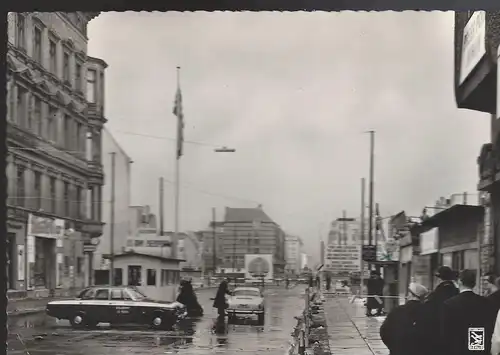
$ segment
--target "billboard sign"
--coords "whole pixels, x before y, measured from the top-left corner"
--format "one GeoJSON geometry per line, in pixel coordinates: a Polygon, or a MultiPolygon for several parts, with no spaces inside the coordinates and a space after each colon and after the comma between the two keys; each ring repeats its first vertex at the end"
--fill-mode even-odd
{"type": "Polygon", "coordinates": [[[327,251],[325,259],[325,270],[334,273],[356,272],[360,272],[361,258],[361,245],[341,245],[331,244],[327,246],[327,251]]]}
{"type": "Polygon", "coordinates": [[[273,256],[270,254],[246,254],[245,257],[245,278],[251,280],[262,280],[263,277],[265,281],[273,279],[273,256]]]}

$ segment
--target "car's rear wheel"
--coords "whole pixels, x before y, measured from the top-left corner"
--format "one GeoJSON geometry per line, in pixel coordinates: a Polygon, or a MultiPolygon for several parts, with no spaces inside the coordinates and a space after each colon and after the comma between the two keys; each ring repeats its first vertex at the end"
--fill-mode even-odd
{"type": "Polygon", "coordinates": [[[80,312],[76,314],[70,318],[70,323],[73,328],[84,328],[86,325],[86,318],[84,314],[80,312]]]}

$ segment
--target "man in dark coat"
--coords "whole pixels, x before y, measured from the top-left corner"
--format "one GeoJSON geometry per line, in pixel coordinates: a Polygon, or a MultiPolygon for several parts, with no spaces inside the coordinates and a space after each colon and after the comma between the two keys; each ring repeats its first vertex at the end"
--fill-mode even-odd
{"type": "Polygon", "coordinates": [[[422,302],[429,291],[422,285],[415,283],[410,283],[408,290],[407,301],[404,305],[396,307],[390,312],[380,328],[380,335],[382,340],[389,350],[391,355],[424,355],[423,346],[425,342],[425,334],[422,329],[420,322],[422,306],[422,302]]]}
{"type": "Polygon", "coordinates": [[[191,317],[199,317],[203,316],[203,309],[199,303],[195,292],[191,283],[191,281],[183,280],[181,283],[180,291],[178,296],[177,301],[185,305],[187,309],[188,315],[191,317]]]}
{"type": "Polygon", "coordinates": [[[224,318],[225,316],[226,310],[228,306],[226,299],[226,295],[230,295],[231,293],[229,290],[228,282],[224,279],[220,284],[218,289],[214,300],[213,307],[217,309],[218,311],[218,317],[220,318],[224,318]]]}
{"type": "Polygon", "coordinates": [[[473,289],[476,285],[476,271],[467,269],[460,273],[459,280],[460,294],[445,301],[442,308],[440,334],[441,334],[443,355],[470,355],[474,354],[483,355],[490,355],[491,347],[491,340],[496,319],[496,314],[492,305],[486,298],[473,292],[473,289]]]}
{"type": "Polygon", "coordinates": [[[383,296],[384,280],[380,276],[380,274],[376,271],[372,271],[370,277],[367,281],[367,288],[368,298],[366,304],[367,311],[366,316],[372,316],[372,310],[376,308],[377,312],[376,315],[381,315],[383,308],[383,303],[380,297],[383,296]]]}

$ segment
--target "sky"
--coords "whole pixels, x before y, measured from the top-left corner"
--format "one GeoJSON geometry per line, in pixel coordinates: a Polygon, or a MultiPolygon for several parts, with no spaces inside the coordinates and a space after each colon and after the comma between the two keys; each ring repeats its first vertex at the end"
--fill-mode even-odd
{"type": "Polygon", "coordinates": [[[489,115],[456,108],[453,86],[453,36],[454,16],[452,12],[344,12],[336,13],[314,12],[201,12],[103,13],[89,24],[89,54],[107,61],[105,96],[108,128],[132,159],[132,205],[149,205],[158,212],[158,180],[161,175],[166,179],[165,228],[174,230],[174,195],[176,119],[172,112],[176,86],[176,67],[180,66],[180,82],[186,126],[184,154],[180,161],[180,230],[198,230],[206,228],[214,206],[219,219],[223,219],[224,207],[255,207],[262,203],[265,212],[288,233],[300,236],[305,242],[307,253],[318,259],[320,238],[326,238],[329,224],[346,210],[349,217],[359,217],[361,208],[361,177],[369,178],[369,130],[375,130],[375,165],[374,200],[379,203],[382,217],[404,210],[410,215],[419,215],[424,205],[431,205],[440,197],[462,192],[477,193],[478,170],[476,161],[481,145],[489,140],[489,115]],[[214,148],[222,146],[236,149],[235,153],[215,153],[214,148]]]}

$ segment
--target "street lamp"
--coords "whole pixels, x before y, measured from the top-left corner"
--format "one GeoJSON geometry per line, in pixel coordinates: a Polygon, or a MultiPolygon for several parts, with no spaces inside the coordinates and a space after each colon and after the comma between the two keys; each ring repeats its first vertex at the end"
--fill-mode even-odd
{"type": "Polygon", "coordinates": [[[237,150],[233,148],[229,148],[225,146],[222,147],[214,149],[214,152],[221,153],[232,153],[236,151],[237,150]]]}

